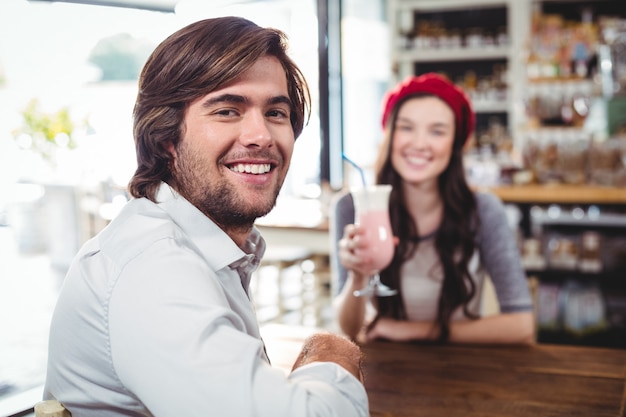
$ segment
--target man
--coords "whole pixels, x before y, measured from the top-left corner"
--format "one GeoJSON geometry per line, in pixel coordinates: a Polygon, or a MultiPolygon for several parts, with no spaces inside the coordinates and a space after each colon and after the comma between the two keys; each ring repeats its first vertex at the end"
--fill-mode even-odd
{"type": "Polygon", "coordinates": [[[48,371],[44,399],[57,398],[75,417],[88,416],[368,416],[368,406],[360,369],[361,351],[344,337],[322,333],[307,340],[290,376],[269,366],[248,292],[250,277],[265,250],[265,243],[252,224],[272,209],[287,172],[296,138],[301,133],[310,105],[309,90],[300,71],[286,54],[286,40],[280,31],[262,28],[242,18],[226,17],[195,22],[170,36],[153,52],[142,71],[134,114],[134,129],[138,166],[128,188],[134,198],[100,234],[85,244],[68,271],[51,324],[48,371]]]}

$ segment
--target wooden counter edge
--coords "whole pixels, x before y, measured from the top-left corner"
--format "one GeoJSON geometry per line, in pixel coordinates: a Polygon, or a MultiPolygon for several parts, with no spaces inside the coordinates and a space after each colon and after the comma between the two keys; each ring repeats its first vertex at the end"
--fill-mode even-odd
{"type": "Polygon", "coordinates": [[[626,368],[624,368],[624,392],[622,395],[622,403],[620,406],[619,413],[619,417],[626,417],[626,368]]]}

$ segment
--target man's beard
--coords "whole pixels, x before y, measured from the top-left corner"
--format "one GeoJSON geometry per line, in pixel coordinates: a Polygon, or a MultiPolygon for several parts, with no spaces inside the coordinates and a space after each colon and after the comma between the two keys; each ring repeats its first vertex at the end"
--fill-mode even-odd
{"type": "Polygon", "coordinates": [[[256,219],[269,213],[275,205],[282,183],[277,183],[271,200],[249,201],[237,194],[229,183],[221,178],[212,180],[204,161],[201,160],[182,142],[178,149],[178,156],[175,168],[172,173],[178,192],[208,217],[210,218],[224,230],[249,230],[253,225],[256,219]]]}

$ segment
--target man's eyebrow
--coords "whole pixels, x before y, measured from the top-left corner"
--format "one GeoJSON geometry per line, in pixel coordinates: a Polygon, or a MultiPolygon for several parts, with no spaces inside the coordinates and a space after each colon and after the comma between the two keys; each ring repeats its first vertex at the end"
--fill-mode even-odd
{"type": "Polygon", "coordinates": [[[281,104],[283,103],[289,105],[290,107],[292,106],[292,102],[290,98],[286,96],[281,95],[281,96],[272,97],[269,101],[268,99],[268,104],[281,104]]]}
{"type": "Polygon", "coordinates": [[[207,99],[202,104],[203,107],[208,108],[214,105],[221,103],[246,103],[248,100],[244,96],[231,94],[223,94],[218,96],[207,99]]]}
{"type": "MultiPolygon", "coordinates": [[[[223,94],[218,96],[210,98],[206,100],[201,105],[206,108],[222,103],[235,103],[244,104],[250,101],[244,96],[232,94],[223,94]]],[[[267,102],[268,105],[280,104],[283,103],[288,105],[291,107],[292,103],[288,96],[281,95],[270,98],[267,102]]]]}

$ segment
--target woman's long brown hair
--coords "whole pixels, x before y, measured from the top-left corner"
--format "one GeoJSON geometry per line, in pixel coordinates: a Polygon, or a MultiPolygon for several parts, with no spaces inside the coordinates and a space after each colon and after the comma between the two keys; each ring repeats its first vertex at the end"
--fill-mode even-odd
{"type": "MultiPolygon", "coordinates": [[[[475,197],[466,181],[463,164],[463,145],[466,139],[458,134],[459,129],[455,129],[455,136],[452,154],[448,166],[438,179],[438,186],[444,206],[443,218],[435,237],[435,247],[442,267],[444,278],[438,304],[436,323],[440,342],[449,338],[449,322],[454,311],[461,305],[466,316],[476,318],[468,309],[468,304],[476,292],[476,286],[468,270],[468,265],[475,249],[475,232],[478,222],[475,197]]],[[[414,254],[417,249],[420,233],[407,207],[402,184],[403,180],[391,164],[391,150],[398,110],[407,99],[429,96],[429,94],[417,94],[408,97],[398,103],[391,115],[376,163],[376,181],[380,184],[391,184],[393,188],[389,204],[392,229],[394,234],[399,240],[392,263],[381,274],[381,281],[400,291],[393,297],[377,297],[378,316],[389,316],[399,319],[406,319],[406,311],[403,302],[400,275],[402,264],[414,254]]]]}

